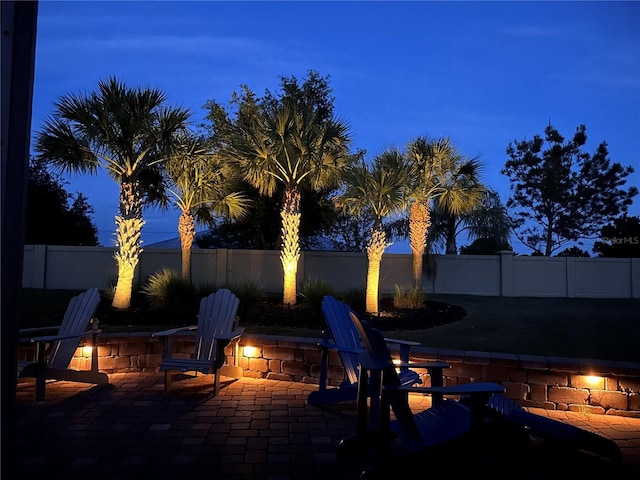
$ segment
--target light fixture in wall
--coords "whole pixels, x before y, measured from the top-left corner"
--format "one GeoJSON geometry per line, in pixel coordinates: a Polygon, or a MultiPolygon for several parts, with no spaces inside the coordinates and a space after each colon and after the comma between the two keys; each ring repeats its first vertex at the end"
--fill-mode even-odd
{"type": "Polygon", "coordinates": [[[257,357],[259,354],[259,350],[257,347],[251,346],[244,346],[243,349],[243,355],[246,357],[257,357]]]}
{"type": "Polygon", "coordinates": [[[603,377],[598,376],[594,375],[590,375],[586,376],[586,378],[587,383],[594,385],[598,384],[602,381],[603,377]]]}

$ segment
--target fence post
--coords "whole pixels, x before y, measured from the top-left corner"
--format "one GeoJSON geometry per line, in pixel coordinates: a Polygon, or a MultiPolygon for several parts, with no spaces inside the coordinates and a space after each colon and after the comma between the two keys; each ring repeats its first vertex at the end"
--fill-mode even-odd
{"type": "Polygon", "coordinates": [[[498,252],[500,257],[500,286],[501,296],[513,296],[513,262],[514,252],[510,250],[502,250],[498,252]]]}
{"type": "Polygon", "coordinates": [[[222,248],[217,248],[216,251],[216,263],[215,282],[216,288],[220,288],[223,286],[227,286],[227,271],[228,253],[228,249],[222,248]]]}
{"type": "Polygon", "coordinates": [[[566,265],[565,276],[566,274],[566,298],[576,298],[576,257],[565,257],[566,265]]]}
{"type": "MultiPolygon", "coordinates": [[[[22,285],[27,288],[42,289],[47,288],[46,281],[47,247],[46,245],[32,245],[31,250],[30,258],[24,261],[24,267],[22,285]]],[[[25,251],[30,247],[25,247],[25,251]]]]}

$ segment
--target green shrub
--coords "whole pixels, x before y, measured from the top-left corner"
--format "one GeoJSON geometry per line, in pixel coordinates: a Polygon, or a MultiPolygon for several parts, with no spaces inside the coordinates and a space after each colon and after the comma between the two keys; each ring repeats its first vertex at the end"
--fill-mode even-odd
{"type": "Polygon", "coordinates": [[[243,283],[239,283],[228,287],[239,299],[238,315],[240,318],[240,323],[247,320],[255,317],[259,311],[264,294],[262,286],[255,280],[250,280],[243,283]]]}
{"type": "Polygon", "coordinates": [[[365,289],[349,289],[340,295],[340,300],[347,304],[355,311],[364,311],[366,304],[366,293],[365,289]]]}
{"type": "Polygon", "coordinates": [[[193,286],[194,290],[194,294],[198,301],[212,293],[213,293],[218,289],[215,284],[210,284],[199,284],[193,286]]]}
{"type": "Polygon", "coordinates": [[[315,279],[309,278],[303,283],[300,295],[304,301],[314,308],[321,308],[321,302],[325,295],[336,295],[332,287],[322,279],[315,279]]]}
{"type": "Polygon", "coordinates": [[[163,269],[151,275],[143,286],[141,292],[147,300],[150,312],[160,324],[168,323],[175,324],[193,323],[198,311],[200,298],[205,295],[214,291],[209,288],[197,287],[173,270],[167,268],[163,269]]]}
{"type": "Polygon", "coordinates": [[[395,284],[395,290],[393,298],[393,303],[396,308],[413,309],[421,308],[424,304],[426,300],[426,294],[421,289],[414,287],[408,289],[395,284]]]}
{"type": "Polygon", "coordinates": [[[112,302],[114,297],[117,283],[117,275],[115,276],[110,276],[107,282],[107,286],[101,290],[101,297],[110,303],[112,302]]]}

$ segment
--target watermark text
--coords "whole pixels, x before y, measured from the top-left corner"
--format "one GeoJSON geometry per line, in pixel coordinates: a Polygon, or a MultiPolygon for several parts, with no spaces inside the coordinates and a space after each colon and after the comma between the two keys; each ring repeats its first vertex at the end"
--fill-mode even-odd
{"type": "Polygon", "coordinates": [[[631,245],[635,245],[640,244],[640,237],[634,236],[635,237],[630,236],[626,237],[603,237],[602,239],[603,241],[612,245],[622,245],[626,244],[631,245]]]}

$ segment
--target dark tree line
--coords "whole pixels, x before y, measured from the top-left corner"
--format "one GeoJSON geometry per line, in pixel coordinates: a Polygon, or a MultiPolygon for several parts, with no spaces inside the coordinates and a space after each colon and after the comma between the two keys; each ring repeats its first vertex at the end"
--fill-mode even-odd
{"type": "Polygon", "coordinates": [[[98,246],[97,229],[92,220],[93,209],[87,201],[87,197],[80,193],[73,195],[65,190],[63,181],[60,176],[50,172],[43,163],[32,160],[29,167],[29,174],[27,198],[25,244],[33,245],[38,244],[47,245],[98,246]]]}

